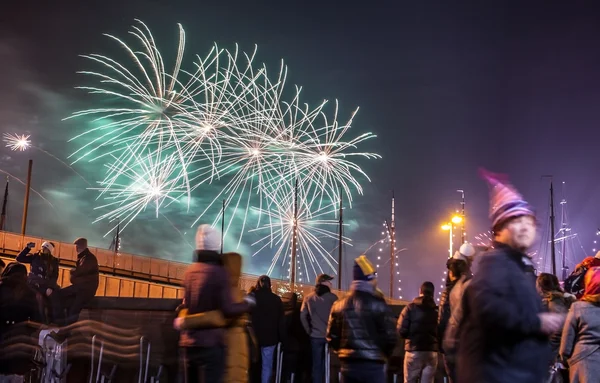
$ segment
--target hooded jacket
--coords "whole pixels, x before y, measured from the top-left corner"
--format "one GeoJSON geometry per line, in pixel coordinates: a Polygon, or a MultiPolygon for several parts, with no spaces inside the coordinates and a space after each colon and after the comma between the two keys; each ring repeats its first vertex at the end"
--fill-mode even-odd
{"type": "Polygon", "coordinates": [[[438,351],[439,347],[437,328],[437,324],[438,310],[432,296],[419,296],[403,309],[399,318],[397,326],[399,335],[405,339],[405,351],[438,351]]]}
{"type": "Polygon", "coordinates": [[[304,297],[302,304],[300,316],[303,326],[307,334],[313,338],[325,338],[329,316],[333,305],[338,299],[336,295],[332,293],[329,287],[319,283],[310,294],[304,297]]]}

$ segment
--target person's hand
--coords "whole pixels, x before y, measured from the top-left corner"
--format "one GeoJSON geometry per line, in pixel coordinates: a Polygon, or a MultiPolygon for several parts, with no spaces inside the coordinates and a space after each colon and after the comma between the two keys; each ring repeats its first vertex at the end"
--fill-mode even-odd
{"type": "Polygon", "coordinates": [[[174,319],[173,325],[174,329],[178,330],[179,331],[181,330],[183,325],[184,319],[183,317],[178,317],[174,319]]]}
{"type": "Polygon", "coordinates": [[[251,294],[250,294],[248,295],[247,295],[243,298],[245,302],[247,302],[250,306],[254,306],[256,305],[256,301],[255,297],[251,294]]]}
{"type": "Polygon", "coordinates": [[[29,249],[33,249],[35,247],[35,243],[31,242],[27,244],[27,246],[29,249]]]}
{"type": "Polygon", "coordinates": [[[46,296],[50,296],[53,292],[53,290],[49,288],[47,288],[46,291],[46,296]]]}
{"type": "Polygon", "coordinates": [[[538,316],[540,320],[541,324],[541,332],[548,335],[552,334],[559,330],[562,326],[565,318],[565,316],[561,314],[551,313],[539,313],[538,316]]]}

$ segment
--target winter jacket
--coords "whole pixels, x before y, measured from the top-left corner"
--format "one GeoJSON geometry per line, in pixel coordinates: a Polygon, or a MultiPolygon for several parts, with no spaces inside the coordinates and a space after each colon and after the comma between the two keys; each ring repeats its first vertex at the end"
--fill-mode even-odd
{"type": "Polygon", "coordinates": [[[494,248],[482,255],[477,272],[467,287],[463,299],[464,317],[461,326],[457,365],[457,381],[464,383],[498,383],[502,382],[539,383],[546,376],[551,359],[551,355],[548,339],[541,331],[541,324],[538,314],[543,311],[541,300],[536,290],[533,266],[530,259],[523,253],[500,243],[494,243],[494,248]]]}
{"type": "MultiPolygon", "coordinates": [[[[184,275],[184,300],[188,315],[218,311],[222,314],[225,319],[236,318],[248,311],[250,306],[245,302],[237,300],[241,296],[234,297],[232,291],[233,284],[228,273],[222,264],[221,254],[214,251],[204,250],[197,250],[195,254],[195,262],[189,266],[184,275]]],[[[223,325],[209,328],[189,328],[181,332],[179,345],[183,347],[215,347],[227,345],[223,325]]]]}
{"type": "Polygon", "coordinates": [[[252,327],[257,340],[260,347],[276,346],[279,342],[283,342],[286,332],[285,327],[283,304],[281,298],[275,294],[268,288],[259,288],[254,293],[256,300],[256,305],[251,312],[252,327]]]}
{"type": "Polygon", "coordinates": [[[447,327],[451,312],[450,305],[450,294],[457,281],[449,281],[444,289],[441,294],[438,313],[438,344],[441,352],[443,352],[442,343],[445,332],[447,327]]]}
{"type": "Polygon", "coordinates": [[[27,271],[24,265],[13,262],[8,265],[3,272],[0,281],[0,339],[6,330],[12,325],[30,320],[32,321],[41,322],[42,317],[39,308],[38,294],[27,284],[27,271]]]}
{"type": "Polygon", "coordinates": [[[470,281],[471,276],[463,275],[456,283],[451,291],[449,299],[451,312],[443,339],[443,347],[445,355],[445,358],[451,362],[455,362],[457,354],[457,350],[460,333],[459,333],[464,314],[463,305],[462,303],[464,292],[470,281]]]}
{"type": "MultiPolygon", "coordinates": [[[[566,294],[561,291],[551,291],[543,294],[542,299],[542,304],[545,310],[549,312],[557,313],[566,315],[573,301],[570,294],[566,294]]],[[[550,336],[550,342],[553,357],[557,357],[559,352],[562,332],[562,328],[550,336]]]]}
{"type": "Polygon", "coordinates": [[[76,268],[71,270],[70,278],[71,284],[82,290],[91,291],[95,292],[97,290],[99,282],[99,272],[98,263],[96,257],[87,248],[77,255],[76,268]]]}
{"type": "Polygon", "coordinates": [[[334,302],[337,301],[337,297],[327,286],[319,284],[315,288],[315,290],[304,298],[301,309],[301,319],[303,327],[309,336],[313,338],[325,338],[329,316],[334,302]]]}
{"type": "Polygon", "coordinates": [[[560,353],[563,359],[567,359],[571,372],[572,381],[580,382],[598,382],[600,374],[600,303],[580,301],[573,303],[569,312],[563,329],[560,353]]]}
{"type": "Polygon", "coordinates": [[[28,277],[28,283],[43,295],[46,295],[46,291],[48,288],[55,290],[59,288],[57,284],[59,273],[59,260],[50,254],[45,254],[41,251],[33,254],[29,254],[30,248],[26,247],[19,254],[16,259],[18,262],[31,265],[28,277]]]}
{"type": "Polygon", "coordinates": [[[392,354],[397,340],[393,315],[384,298],[370,283],[362,281],[353,281],[348,296],[334,303],[329,320],[327,332],[327,340],[330,346],[337,354],[343,364],[348,363],[366,361],[385,363],[392,354]]]}
{"type": "Polygon", "coordinates": [[[401,313],[397,324],[398,334],[405,339],[405,351],[438,351],[439,347],[437,328],[437,322],[438,314],[437,307],[432,297],[426,296],[421,296],[414,299],[412,303],[408,304],[401,313]]]}
{"type": "Polygon", "coordinates": [[[286,333],[284,339],[283,348],[284,352],[297,352],[301,349],[301,345],[308,336],[304,329],[301,321],[300,308],[298,304],[298,297],[296,293],[289,292],[282,295],[282,300],[284,311],[284,326],[286,333]]]}
{"type": "MultiPolygon", "coordinates": [[[[182,329],[219,328],[225,328],[225,342],[227,351],[226,364],[226,369],[224,382],[228,382],[243,383],[248,381],[248,372],[250,359],[248,346],[249,342],[248,336],[246,330],[246,325],[248,318],[246,313],[227,320],[219,310],[215,310],[203,313],[188,315],[187,309],[178,314],[184,318],[182,329]]],[[[242,258],[240,254],[234,253],[227,253],[222,255],[223,266],[226,270],[230,278],[230,291],[233,301],[238,303],[243,301],[244,293],[239,288],[239,280],[241,275],[242,263],[242,258]]]]}

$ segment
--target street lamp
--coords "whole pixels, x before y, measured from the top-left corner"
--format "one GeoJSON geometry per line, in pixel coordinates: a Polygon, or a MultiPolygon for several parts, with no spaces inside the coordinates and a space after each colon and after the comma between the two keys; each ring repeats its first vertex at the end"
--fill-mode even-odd
{"type": "Polygon", "coordinates": [[[441,229],[449,232],[449,258],[451,258],[453,254],[453,225],[461,223],[464,219],[460,216],[456,215],[451,218],[450,222],[445,224],[441,226],[441,229]]]}

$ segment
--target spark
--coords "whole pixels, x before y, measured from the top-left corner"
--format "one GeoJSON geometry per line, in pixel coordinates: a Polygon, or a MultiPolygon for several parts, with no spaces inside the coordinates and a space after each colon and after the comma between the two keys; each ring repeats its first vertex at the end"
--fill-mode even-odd
{"type": "Polygon", "coordinates": [[[7,147],[14,151],[24,151],[28,149],[31,145],[30,135],[24,135],[16,134],[4,133],[4,141],[7,147]]]}

